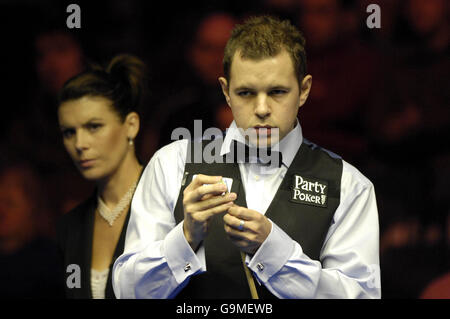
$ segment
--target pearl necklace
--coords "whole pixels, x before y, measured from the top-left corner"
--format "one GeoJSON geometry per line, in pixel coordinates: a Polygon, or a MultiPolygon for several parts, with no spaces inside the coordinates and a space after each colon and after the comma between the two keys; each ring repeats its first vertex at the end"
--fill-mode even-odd
{"type": "Polygon", "coordinates": [[[118,218],[123,211],[130,203],[135,190],[137,186],[137,180],[122,198],[113,210],[107,207],[103,201],[100,196],[97,196],[98,202],[98,206],[97,204],[98,211],[102,218],[106,220],[110,226],[113,226],[114,221],[118,218]]]}

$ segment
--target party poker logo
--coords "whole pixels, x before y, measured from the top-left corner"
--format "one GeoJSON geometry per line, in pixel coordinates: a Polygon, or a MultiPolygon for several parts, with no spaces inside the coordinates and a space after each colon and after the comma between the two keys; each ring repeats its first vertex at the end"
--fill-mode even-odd
{"type": "Polygon", "coordinates": [[[327,207],[327,202],[328,182],[319,180],[312,178],[298,175],[294,175],[293,180],[291,196],[291,201],[297,203],[311,205],[321,207],[327,207]]]}

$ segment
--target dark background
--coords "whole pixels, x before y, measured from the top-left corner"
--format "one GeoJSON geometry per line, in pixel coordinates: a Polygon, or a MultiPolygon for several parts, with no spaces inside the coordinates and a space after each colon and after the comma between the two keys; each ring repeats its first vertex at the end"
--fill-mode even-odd
{"type": "Polygon", "coordinates": [[[75,1],[81,8],[81,29],[68,29],[66,25],[68,1],[0,1],[1,87],[0,148],[0,295],[8,297],[45,297],[43,290],[36,288],[36,277],[51,276],[51,253],[47,249],[54,237],[55,220],[93,192],[93,186],[80,178],[63,148],[56,119],[56,95],[63,82],[82,70],[90,61],[105,63],[118,53],[131,53],[141,58],[148,66],[147,90],[142,105],[142,128],[137,143],[140,159],[146,163],[158,148],[170,142],[170,132],[178,126],[191,127],[193,119],[203,119],[203,129],[212,126],[224,128],[230,123],[230,113],[221,94],[217,78],[221,73],[222,52],[232,26],[253,14],[267,13],[290,19],[305,34],[309,73],[314,77],[310,98],[298,114],[305,137],[338,154],[362,171],[375,184],[380,220],[380,254],[383,298],[408,298],[449,297],[449,203],[450,177],[449,126],[450,122],[449,87],[449,51],[448,0],[378,0],[368,1],[334,0],[170,1],[75,1]],[[368,29],[366,6],[376,2],[381,8],[381,29],[368,29]],[[29,270],[36,259],[42,260],[41,268],[29,270]],[[13,249],[6,248],[11,241],[20,243],[13,249]]]}

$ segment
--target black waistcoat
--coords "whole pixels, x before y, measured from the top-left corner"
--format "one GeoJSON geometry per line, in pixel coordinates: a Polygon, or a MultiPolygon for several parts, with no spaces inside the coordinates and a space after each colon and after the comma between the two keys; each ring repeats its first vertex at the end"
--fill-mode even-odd
{"type": "MultiPolygon", "coordinates": [[[[304,140],[277,191],[265,214],[269,218],[293,239],[301,245],[304,253],[312,259],[319,260],[320,251],[334,214],[340,202],[340,187],[342,171],[342,160],[332,155],[308,141],[304,140]],[[320,196],[320,184],[326,191],[325,198],[320,196]],[[303,184],[295,184],[296,178],[299,183],[303,180],[303,184]]],[[[239,251],[226,237],[223,225],[223,214],[214,216],[208,229],[208,235],[204,240],[207,272],[191,277],[186,287],[178,294],[177,298],[251,298],[239,251]]],[[[184,219],[183,207],[182,202],[184,189],[188,186],[195,174],[201,174],[227,177],[233,179],[231,192],[235,192],[237,196],[235,204],[246,207],[246,197],[240,174],[238,163],[227,164],[224,159],[224,163],[194,163],[186,162],[184,176],[174,213],[177,224],[184,219]]],[[[255,281],[260,299],[274,297],[266,288],[255,281]]],[[[194,143],[190,143],[192,155],[194,143]]],[[[203,146],[207,141],[203,141],[203,146]]]]}

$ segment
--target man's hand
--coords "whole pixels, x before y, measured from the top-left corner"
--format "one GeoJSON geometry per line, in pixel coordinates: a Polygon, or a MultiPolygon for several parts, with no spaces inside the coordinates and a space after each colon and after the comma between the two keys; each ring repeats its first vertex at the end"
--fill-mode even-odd
{"type": "Polygon", "coordinates": [[[268,236],[270,233],[272,226],[271,222],[263,215],[256,211],[236,205],[234,205],[228,209],[228,213],[223,216],[225,230],[233,244],[237,246],[242,251],[251,255],[255,254],[258,249],[268,236]]]}
{"type": "Polygon", "coordinates": [[[218,176],[209,176],[199,174],[185,189],[183,193],[184,223],[182,228],[186,239],[195,252],[198,246],[207,234],[209,220],[214,215],[222,213],[228,210],[232,205],[237,195],[234,193],[226,193],[224,196],[220,195],[227,191],[227,186],[222,182],[222,177],[218,176]]]}

